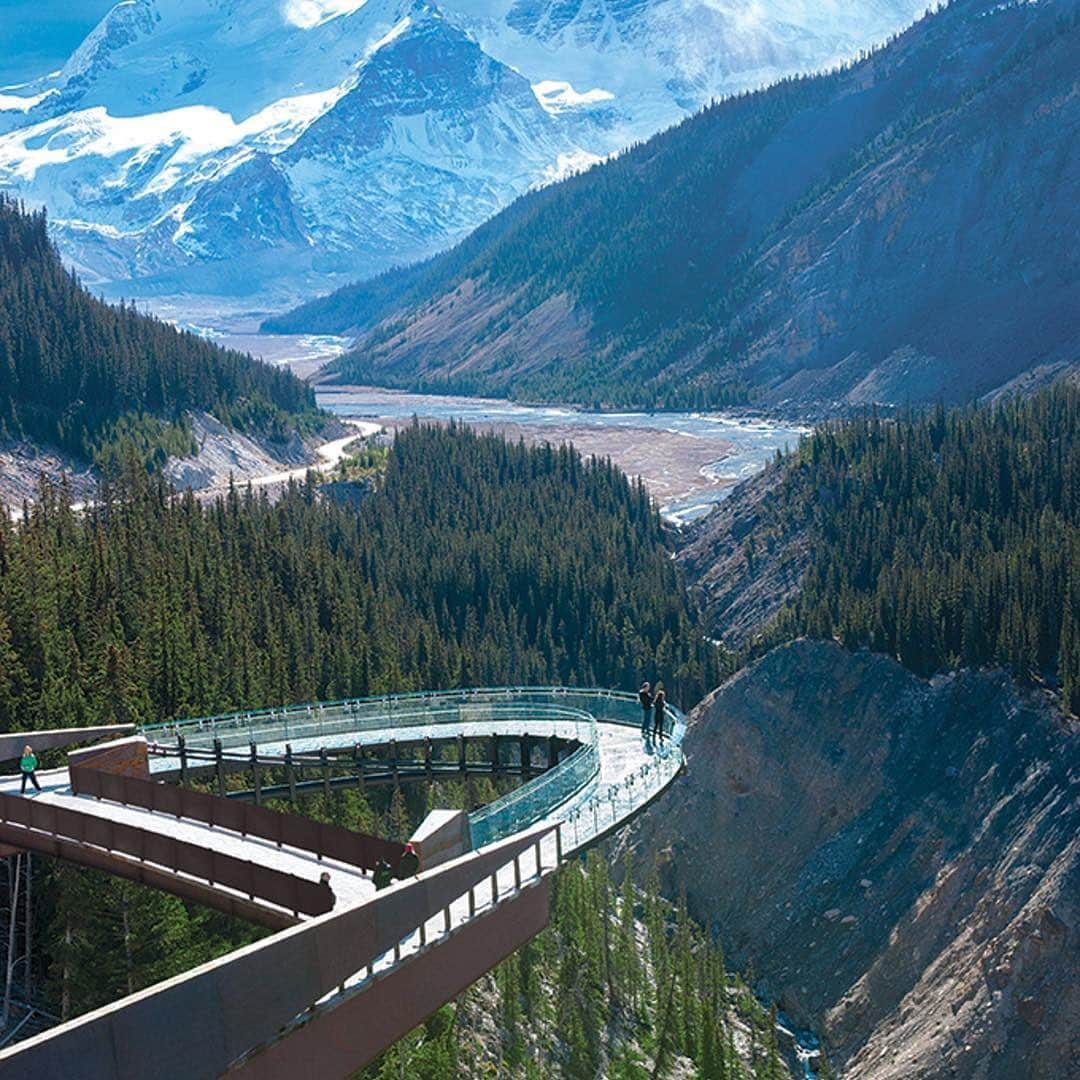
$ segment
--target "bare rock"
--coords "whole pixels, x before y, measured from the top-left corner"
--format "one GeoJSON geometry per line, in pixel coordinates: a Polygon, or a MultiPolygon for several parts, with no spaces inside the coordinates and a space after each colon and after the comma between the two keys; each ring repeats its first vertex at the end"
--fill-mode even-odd
{"type": "Polygon", "coordinates": [[[799,641],[774,650],[712,694],[694,713],[685,742],[690,772],[622,836],[646,866],[653,850],[672,849],[660,872],[673,896],[684,888],[696,917],[718,930],[736,965],[752,959],[762,987],[795,1019],[822,1029],[846,1078],[884,1080],[953,1076],[978,1080],[1080,1076],[1080,738],[1037,696],[1020,693],[1002,672],[963,672],[926,683],[883,656],[848,652],[831,643],[799,641]]]}

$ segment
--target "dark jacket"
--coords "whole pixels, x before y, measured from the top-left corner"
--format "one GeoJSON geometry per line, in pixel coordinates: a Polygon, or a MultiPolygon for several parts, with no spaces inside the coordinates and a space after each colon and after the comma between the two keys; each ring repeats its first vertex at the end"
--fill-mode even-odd
{"type": "Polygon", "coordinates": [[[419,866],[419,857],[414,853],[404,852],[399,862],[398,875],[399,879],[404,879],[413,876],[417,873],[419,866]]]}
{"type": "Polygon", "coordinates": [[[384,860],[380,860],[375,867],[373,875],[373,883],[378,891],[390,885],[393,880],[392,867],[384,860]]]}
{"type": "Polygon", "coordinates": [[[650,710],[653,706],[653,698],[649,691],[643,689],[639,691],[639,700],[641,707],[644,711],[650,710]]]}

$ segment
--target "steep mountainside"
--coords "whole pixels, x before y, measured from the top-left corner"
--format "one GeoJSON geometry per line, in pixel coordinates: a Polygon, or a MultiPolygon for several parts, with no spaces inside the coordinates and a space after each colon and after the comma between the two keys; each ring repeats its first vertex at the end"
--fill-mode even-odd
{"type": "Polygon", "coordinates": [[[686,535],[678,559],[717,636],[737,649],[762,647],[805,634],[886,652],[923,676],[963,665],[1006,664],[1020,681],[1057,690],[1065,711],[1080,713],[1080,510],[1080,388],[1063,381],[1033,395],[976,408],[882,421],[875,417],[824,425],[797,451],[742,488],[686,535]]]}
{"type": "Polygon", "coordinates": [[[672,896],[685,887],[693,914],[716,928],[739,962],[752,955],[761,988],[795,1016],[821,1024],[832,1054],[850,1080],[957,1077],[990,1080],[1073,1076],[1080,1067],[1080,816],[1076,779],[1080,736],[1037,699],[1018,695],[1006,675],[968,672],[924,683],[887,658],[846,651],[832,643],[797,642],[778,649],[719,689],[696,710],[686,739],[689,773],[631,828],[628,841],[640,854],[662,851],[664,883],[672,896]]]}
{"type": "Polygon", "coordinates": [[[722,103],[605,165],[524,198],[443,257],[340,293],[271,323],[277,329],[357,330],[357,349],[340,364],[341,379],[608,404],[699,406],[750,400],[770,408],[820,412],[872,402],[957,401],[988,393],[1035,366],[1048,374],[1075,360],[1080,321],[1080,273],[1076,242],[1080,201],[1080,100],[1074,60],[1080,45],[1078,0],[1002,4],[989,0],[956,0],[862,62],[830,75],[801,79],[722,103]]]}
{"type": "Polygon", "coordinates": [[[577,168],[679,120],[713,96],[835,62],[907,24],[921,8],[923,0],[870,0],[822,5],[795,0],[664,0],[654,3],[595,0],[575,5],[513,0],[129,0],[114,7],[57,74],[0,93],[0,184],[49,209],[62,251],[87,279],[116,295],[244,297],[266,292],[280,307],[338,283],[428,255],[460,237],[532,186],[577,168]]]}
{"type": "Polygon", "coordinates": [[[288,372],[216,346],[127,307],[113,307],[91,297],[65,268],[48,238],[44,213],[26,215],[19,206],[0,195],[0,437],[25,437],[88,458],[114,439],[133,443],[149,456],[188,452],[191,440],[184,416],[188,410],[209,410],[221,421],[255,433],[288,440],[297,427],[318,422],[312,390],[288,372]]]}

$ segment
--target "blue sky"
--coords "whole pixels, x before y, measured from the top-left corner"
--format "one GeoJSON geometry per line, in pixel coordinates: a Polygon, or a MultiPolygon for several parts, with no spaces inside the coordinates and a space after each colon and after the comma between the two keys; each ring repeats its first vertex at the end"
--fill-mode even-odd
{"type": "Polygon", "coordinates": [[[116,0],[0,0],[0,86],[23,82],[59,67],[87,33],[113,5],[116,0]]]}

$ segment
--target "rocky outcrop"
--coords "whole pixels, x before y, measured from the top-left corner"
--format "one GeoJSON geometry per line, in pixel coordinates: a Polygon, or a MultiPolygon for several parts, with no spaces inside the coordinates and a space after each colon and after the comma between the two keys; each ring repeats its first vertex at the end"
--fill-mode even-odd
{"type": "Polygon", "coordinates": [[[763,990],[796,1017],[820,1027],[846,1078],[936,1077],[1007,1078],[1076,1076],[1080,1059],[1080,737],[1040,698],[1019,693],[1004,673],[964,672],[924,683],[882,655],[848,652],[831,643],[800,641],[778,648],[720,688],[695,711],[685,743],[689,773],[619,841],[644,853],[660,852],[667,888],[685,889],[696,916],[719,931],[736,962],[752,958],[763,990]]]}
{"type": "MultiPolygon", "coordinates": [[[[799,503],[779,497],[783,487],[790,479],[785,468],[772,468],[741,483],[724,502],[680,536],[676,557],[690,592],[715,635],[730,649],[742,651],[788,600],[794,599],[811,558],[808,518],[799,514],[799,503]]],[[[809,515],[809,504],[804,504],[805,515],[809,515]]]]}

